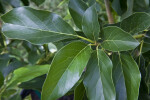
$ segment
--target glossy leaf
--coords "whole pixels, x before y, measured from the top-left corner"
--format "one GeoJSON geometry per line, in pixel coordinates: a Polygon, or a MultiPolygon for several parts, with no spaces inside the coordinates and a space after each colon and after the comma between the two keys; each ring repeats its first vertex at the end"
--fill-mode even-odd
{"type": "MultiPolygon", "coordinates": [[[[130,16],[133,12],[133,8],[134,0],[125,0],[123,1],[126,1],[126,6],[127,4],[126,8],[127,6],[125,13],[123,13],[122,18],[123,19],[124,19],[130,16]]],[[[121,3],[122,1],[122,0],[120,1],[121,3]]]]}
{"type": "Polygon", "coordinates": [[[88,0],[88,5],[91,6],[96,3],[96,0],[88,0]]]}
{"type": "Polygon", "coordinates": [[[114,26],[109,26],[111,27],[107,27],[103,29],[103,38],[101,38],[105,40],[102,42],[102,47],[107,50],[114,51],[112,52],[120,51],[124,51],[131,50],[135,48],[139,45],[139,42],[134,39],[131,35],[119,28],[114,26]]]}
{"type": "Polygon", "coordinates": [[[117,14],[121,16],[124,12],[124,9],[122,8],[127,8],[123,6],[126,6],[126,4],[125,0],[119,1],[121,0],[113,0],[112,3],[112,7],[117,13],[117,14]],[[125,4],[122,6],[120,2],[123,2],[125,4]]]}
{"type": "Polygon", "coordinates": [[[14,7],[20,7],[21,3],[20,0],[5,0],[5,2],[6,2],[14,7]]]}
{"type": "Polygon", "coordinates": [[[112,56],[113,68],[113,81],[115,86],[116,94],[116,100],[127,100],[127,96],[125,82],[123,71],[120,60],[118,55],[114,53],[112,56]]]}
{"type": "Polygon", "coordinates": [[[97,41],[99,36],[100,28],[100,26],[98,20],[98,16],[95,6],[96,5],[92,5],[92,6],[88,8],[85,12],[83,16],[82,25],[82,29],[83,31],[86,36],[87,37],[92,40],[93,40],[97,41]]]}
{"type": "Polygon", "coordinates": [[[149,10],[149,5],[150,1],[148,0],[134,0],[134,6],[133,10],[136,12],[148,12],[149,10]]]}
{"type": "Polygon", "coordinates": [[[126,87],[127,95],[127,100],[137,100],[138,98],[139,92],[139,88],[141,79],[141,75],[137,65],[136,63],[130,54],[126,53],[122,53],[120,57],[121,57],[121,62],[124,75],[126,87]]]}
{"type": "Polygon", "coordinates": [[[38,6],[46,1],[44,0],[30,0],[33,2],[38,6]]]}
{"type": "Polygon", "coordinates": [[[117,14],[121,16],[121,19],[123,19],[129,16],[133,13],[133,10],[134,0],[112,0],[112,7],[117,13],[117,14]]]}
{"type": "Polygon", "coordinates": [[[3,68],[2,72],[5,78],[6,76],[7,78],[7,74],[8,75],[16,69],[21,68],[19,67],[25,66],[25,63],[20,61],[16,59],[10,59],[12,60],[8,63],[10,64],[4,67],[6,68],[3,68]]]}
{"type": "Polygon", "coordinates": [[[17,87],[24,89],[31,89],[35,90],[42,91],[42,87],[46,77],[46,75],[42,75],[42,76],[37,77],[31,80],[24,82],[23,82],[17,87]]]}
{"type": "Polygon", "coordinates": [[[19,84],[17,83],[28,81],[34,78],[42,75],[47,73],[50,67],[50,65],[36,65],[34,66],[30,66],[22,67],[18,69],[15,70],[12,74],[12,75],[11,79],[7,82],[7,86],[13,86],[19,84]]]}
{"type": "Polygon", "coordinates": [[[105,51],[99,50],[98,51],[93,53],[92,56],[89,61],[86,72],[84,82],[83,80],[86,89],[87,95],[87,96],[89,99],[90,100],[114,100],[116,99],[116,95],[114,86],[112,78],[112,68],[113,66],[111,61],[108,56],[103,52],[105,51]],[[108,95],[109,93],[109,97],[108,95]]]}
{"type": "Polygon", "coordinates": [[[85,92],[85,88],[82,81],[76,88],[74,94],[74,100],[83,100],[85,92]]]}
{"type": "Polygon", "coordinates": [[[139,13],[135,13],[122,21],[121,24],[121,28],[127,32],[132,33],[130,34],[134,34],[140,32],[141,32],[146,29],[150,26],[150,15],[146,13],[141,12],[139,13]]]}
{"type": "Polygon", "coordinates": [[[62,18],[57,15],[53,13],[47,12],[49,11],[36,10],[29,7],[19,7],[7,13],[1,17],[2,19],[5,23],[2,28],[2,30],[5,36],[9,37],[8,38],[25,40],[35,44],[42,44],[46,43],[59,41],[64,39],[73,38],[76,34],[69,24],[62,20],[62,18]]]}
{"type": "Polygon", "coordinates": [[[63,0],[59,3],[58,7],[61,6],[69,1],[70,0],[63,0]]]}
{"type": "Polygon", "coordinates": [[[90,57],[91,48],[87,44],[77,41],[79,42],[73,42],[67,45],[58,51],[52,62],[51,67],[51,69],[50,69],[43,87],[42,92],[42,100],[55,100],[64,95],[77,83],[80,78],[82,73],[84,70],[90,57]]]}
{"type": "Polygon", "coordinates": [[[69,10],[72,17],[74,21],[74,22],[79,29],[82,29],[82,21],[83,15],[86,10],[88,7],[85,2],[84,2],[81,0],[70,0],[69,5],[69,10]]]}

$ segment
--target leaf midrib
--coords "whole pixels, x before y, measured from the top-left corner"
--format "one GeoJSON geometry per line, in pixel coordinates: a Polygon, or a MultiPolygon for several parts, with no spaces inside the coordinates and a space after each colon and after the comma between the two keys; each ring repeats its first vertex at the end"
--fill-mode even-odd
{"type": "Polygon", "coordinates": [[[79,54],[81,54],[82,51],[86,49],[89,45],[86,46],[81,50],[77,53],[77,56],[76,54],[74,58],[73,58],[71,62],[66,69],[62,74],[60,78],[59,79],[59,80],[51,92],[50,95],[51,96],[53,92],[54,89],[55,91],[55,89],[58,84],[60,80],[64,74],[70,67],[75,59],[79,54]]]}
{"type": "MultiPolygon", "coordinates": [[[[76,35],[68,33],[59,32],[47,30],[44,30],[31,27],[19,25],[11,24],[12,23],[7,23],[3,25],[9,24],[7,25],[12,25],[26,28],[35,30],[45,32],[54,33],[64,35],[73,36],[78,37],[78,35],[76,35]]],[[[6,32],[5,30],[4,32],[6,32]]]]}
{"type": "MultiPolygon", "coordinates": [[[[98,67],[99,71],[100,77],[101,77],[101,75],[100,71],[101,72],[100,70],[99,60],[100,62],[99,56],[98,58],[99,53],[98,52],[100,50],[95,50],[97,51],[96,55],[97,53],[97,57],[98,63],[99,69],[98,67]]],[[[105,100],[104,88],[103,90],[103,88],[102,86],[103,93],[104,98],[105,100]]],[[[102,84],[102,85],[103,87],[102,77],[100,79],[102,84]]]]}
{"type": "Polygon", "coordinates": [[[105,40],[102,42],[109,42],[116,41],[121,42],[119,41],[124,42],[137,42],[135,41],[131,41],[125,40],[127,41],[123,40],[105,40]]]}

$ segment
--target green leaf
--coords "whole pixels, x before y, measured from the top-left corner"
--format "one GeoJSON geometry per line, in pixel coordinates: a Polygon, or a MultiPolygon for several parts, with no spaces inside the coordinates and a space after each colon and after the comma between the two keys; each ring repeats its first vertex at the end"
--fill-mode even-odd
{"type": "Polygon", "coordinates": [[[58,7],[59,7],[68,2],[70,0],[63,0],[59,3],[58,7]]]}
{"type": "Polygon", "coordinates": [[[85,92],[85,88],[82,81],[76,88],[74,94],[74,100],[83,100],[85,92]]]}
{"type": "Polygon", "coordinates": [[[133,10],[136,12],[149,12],[150,11],[149,6],[149,2],[150,4],[149,0],[134,0],[134,5],[133,10]]]}
{"type": "Polygon", "coordinates": [[[81,0],[70,0],[69,5],[69,10],[72,17],[74,21],[74,22],[79,29],[82,29],[82,21],[83,15],[86,10],[88,7],[85,2],[84,2],[81,0]]]}
{"type": "Polygon", "coordinates": [[[113,76],[113,81],[115,86],[116,92],[116,100],[127,100],[127,96],[125,82],[123,71],[119,57],[115,52],[112,56],[113,68],[113,74],[112,72],[113,76]]]}
{"type": "Polygon", "coordinates": [[[133,10],[134,0],[111,0],[112,2],[112,7],[117,13],[117,14],[121,16],[121,19],[123,19],[129,16],[133,13],[133,10]]]}
{"type": "Polygon", "coordinates": [[[9,86],[13,86],[19,84],[17,83],[28,81],[34,78],[42,75],[47,73],[50,67],[50,65],[37,65],[33,66],[30,66],[22,67],[18,69],[17,69],[12,73],[12,77],[11,78],[7,83],[7,88],[9,86]]]}
{"type": "Polygon", "coordinates": [[[49,11],[36,10],[29,7],[19,7],[9,12],[1,17],[2,19],[5,23],[2,28],[2,30],[5,36],[6,36],[9,38],[25,40],[35,44],[42,44],[46,43],[59,41],[61,40],[75,37],[76,34],[70,25],[63,21],[62,18],[57,15],[53,13],[47,12],[49,11]]]}
{"type": "Polygon", "coordinates": [[[93,40],[97,41],[98,39],[100,30],[100,26],[98,20],[98,16],[97,12],[95,8],[95,5],[92,5],[92,6],[88,8],[85,12],[83,16],[82,25],[82,29],[83,31],[86,36],[87,37],[92,40],[93,40]]]}
{"type": "Polygon", "coordinates": [[[140,82],[141,80],[141,76],[140,72],[136,63],[130,54],[126,53],[123,53],[120,55],[122,67],[124,75],[126,87],[127,95],[127,100],[138,100],[139,90],[140,82]]]}
{"type": "Polygon", "coordinates": [[[106,55],[104,51],[100,50],[97,50],[99,51],[93,53],[92,56],[89,61],[85,75],[85,77],[84,82],[83,80],[86,89],[87,95],[87,96],[89,99],[90,100],[114,100],[116,99],[116,95],[114,86],[112,78],[112,70],[113,66],[111,61],[107,55],[106,55]],[[108,95],[109,93],[109,97],[108,95]]]}
{"type": "Polygon", "coordinates": [[[20,0],[5,0],[5,2],[6,2],[13,6],[14,7],[20,7],[21,5],[19,4],[21,4],[20,0]]]}
{"type": "Polygon", "coordinates": [[[91,6],[96,3],[96,0],[88,0],[88,5],[91,6]]]}
{"type": "Polygon", "coordinates": [[[112,7],[117,13],[117,14],[121,16],[123,13],[123,9],[127,7],[124,7],[126,4],[125,0],[119,1],[121,0],[113,0],[112,3],[112,7]],[[122,6],[120,2],[123,2],[124,5],[122,6]]]}
{"type": "MultiPolygon", "coordinates": [[[[3,39],[3,36],[2,33],[0,32],[0,47],[4,48],[5,47],[5,44],[4,44],[4,39],[3,39]]],[[[1,27],[1,25],[0,26],[1,27]]],[[[1,23],[0,23],[1,24],[1,23]]]]}
{"type": "Polygon", "coordinates": [[[20,97],[20,93],[18,93],[16,94],[11,96],[8,100],[22,100],[21,95],[20,97]]]}
{"type": "Polygon", "coordinates": [[[2,0],[0,0],[0,13],[3,13],[4,15],[5,11],[5,10],[2,0]]]}
{"type": "Polygon", "coordinates": [[[144,41],[143,45],[141,49],[142,49],[142,53],[148,52],[150,49],[150,31],[149,31],[147,32],[146,33],[146,34],[143,40],[144,40],[144,41]]]}
{"type": "Polygon", "coordinates": [[[30,0],[33,2],[38,6],[45,2],[45,0],[30,0]]]}
{"type": "Polygon", "coordinates": [[[148,43],[144,42],[143,44],[142,53],[146,52],[150,50],[150,43],[148,43]]]}
{"type": "MultiPolygon", "coordinates": [[[[150,94],[150,64],[149,64],[146,69],[147,70],[146,79],[146,83],[149,90],[148,89],[148,94],[150,94]]],[[[150,96],[149,97],[150,99],[150,96]]]]}
{"type": "Polygon", "coordinates": [[[41,75],[43,76],[37,77],[35,78],[26,82],[21,83],[18,87],[20,88],[27,89],[31,89],[35,90],[42,91],[42,87],[46,77],[46,75],[41,75]],[[37,83],[38,83],[38,84],[37,85],[37,83]]]}
{"type": "Polygon", "coordinates": [[[21,0],[22,2],[25,6],[29,6],[29,1],[27,0],[21,0]]]}
{"type": "Polygon", "coordinates": [[[2,86],[4,82],[4,78],[2,72],[0,72],[0,89],[1,87],[2,86]]]}
{"type": "MultiPolygon", "coordinates": [[[[10,64],[4,67],[6,68],[3,68],[2,72],[5,78],[6,76],[7,78],[7,74],[8,75],[16,69],[20,68],[21,67],[27,65],[25,63],[20,61],[16,59],[11,59],[9,63],[10,64]]],[[[6,62],[5,61],[5,63],[6,63],[6,62]]]]}
{"type": "Polygon", "coordinates": [[[135,48],[139,45],[139,42],[134,39],[131,35],[119,28],[114,26],[109,26],[111,27],[107,27],[103,29],[103,35],[102,33],[104,41],[102,43],[102,47],[107,50],[114,51],[112,52],[120,51],[124,51],[131,50],[135,48]]]}
{"type": "Polygon", "coordinates": [[[51,69],[50,69],[43,87],[42,92],[42,100],[55,100],[60,97],[64,95],[77,83],[81,76],[83,71],[86,66],[91,54],[91,50],[90,46],[82,42],[78,42],[80,41],[76,42],[73,42],[67,45],[58,51],[52,62],[51,67],[51,69]]]}
{"type": "Polygon", "coordinates": [[[7,89],[6,89],[2,95],[2,97],[7,98],[16,93],[17,91],[17,89],[13,89],[9,88],[7,89]]]}
{"type": "MultiPolygon", "coordinates": [[[[124,14],[123,12],[122,19],[126,18],[132,14],[133,12],[133,8],[134,0],[123,0],[126,1],[126,10],[124,14]]],[[[120,2],[122,2],[121,0],[120,2]]],[[[123,5],[124,5],[124,4],[123,3],[123,5]]]]}
{"type": "Polygon", "coordinates": [[[140,12],[139,13],[135,13],[122,21],[121,24],[121,28],[127,32],[132,33],[130,34],[134,34],[140,32],[141,32],[146,29],[150,26],[150,15],[146,13],[140,12]]]}

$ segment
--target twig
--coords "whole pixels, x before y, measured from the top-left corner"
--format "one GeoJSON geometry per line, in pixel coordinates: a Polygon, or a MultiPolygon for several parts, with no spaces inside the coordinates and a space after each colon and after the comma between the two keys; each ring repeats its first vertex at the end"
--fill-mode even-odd
{"type": "Polygon", "coordinates": [[[133,38],[137,39],[145,37],[145,34],[141,34],[137,35],[134,35],[133,38]]]}
{"type": "Polygon", "coordinates": [[[114,20],[113,16],[111,12],[109,1],[110,0],[104,0],[106,9],[108,19],[109,23],[110,24],[114,24],[114,20]]]}

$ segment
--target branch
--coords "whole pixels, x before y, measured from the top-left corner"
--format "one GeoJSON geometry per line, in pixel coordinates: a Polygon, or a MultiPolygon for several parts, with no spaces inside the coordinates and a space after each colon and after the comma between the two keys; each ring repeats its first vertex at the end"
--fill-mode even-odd
{"type": "Polygon", "coordinates": [[[137,35],[134,35],[133,38],[137,39],[145,37],[145,34],[141,34],[137,35]]]}
{"type": "Polygon", "coordinates": [[[111,12],[109,1],[110,0],[104,0],[106,9],[108,19],[109,23],[110,24],[114,24],[114,20],[113,16],[111,12]]]}

